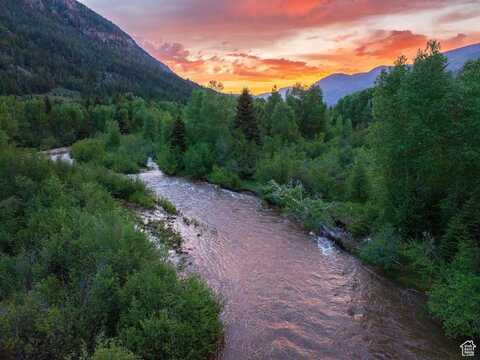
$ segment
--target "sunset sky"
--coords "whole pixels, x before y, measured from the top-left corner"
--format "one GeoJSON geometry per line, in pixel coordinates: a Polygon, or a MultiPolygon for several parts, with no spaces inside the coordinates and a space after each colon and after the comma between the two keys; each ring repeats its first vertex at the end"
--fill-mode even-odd
{"type": "Polygon", "coordinates": [[[398,55],[403,54],[412,59],[419,47],[423,48],[428,38],[434,38],[441,41],[443,51],[480,41],[480,0],[256,0],[79,0],[114,22],[134,37],[141,46],[180,75],[205,85],[211,80],[222,81],[227,92],[237,92],[247,85],[256,94],[268,91],[275,85],[282,87],[298,83],[310,84],[329,74],[337,72],[351,73],[369,70],[377,65],[391,64],[398,55]]]}

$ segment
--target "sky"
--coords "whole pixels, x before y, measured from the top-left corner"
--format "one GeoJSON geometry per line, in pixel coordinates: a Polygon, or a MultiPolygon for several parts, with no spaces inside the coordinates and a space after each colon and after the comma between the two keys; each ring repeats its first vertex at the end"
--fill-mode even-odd
{"type": "Polygon", "coordinates": [[[424,48],[428,39],[435,39],[441,42],[442,50],[448,50],[480,42],[480,0],[255,0],[79,0],[83,3],[115,23],[128,33],[146,50],[181,76],[206,86],[212,80],[220,81],[224,86],[224,92],[239,92],[246,86],[255,94],[271,91],[274,85],[280,88],[298,83],[309,85],[333,73],[353,73],[367,71],[379,65],[390,65],[401,54],[413,59],[419,48],[424,48]]]}

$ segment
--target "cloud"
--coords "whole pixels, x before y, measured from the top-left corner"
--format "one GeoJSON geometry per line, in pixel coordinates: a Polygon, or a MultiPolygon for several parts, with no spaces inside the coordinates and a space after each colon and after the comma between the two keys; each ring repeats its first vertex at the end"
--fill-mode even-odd
{"type": "MultiPolygon", "coordinates": [[[[116,0],[113,7],[113,0],[83,0],[92,5],[97,4],[116,20],[121,20],[131,32],[144,36],[167,39],[179,43],[210,42],[216,40],[220,43],[226,41],[236,47],[267,47],[273,42],[293,36],[306,29],[320,29],[327,26],[352,24],[376,16],[415,13],[425,10],[434,9],[451,4],[450,0],[271,0],[267,1],[249,0],[178,0],[159,3],[153,0],[141,0],[134,2],[123,0],[116,0]]],[[[471,0],[458,0],[457,3],[467,3],[471,0]]]]}
{"type": "Polygon", "coordinates": [[[473,11],[471,10],[461,10],[457,11],[454,11],[442,16],[438,18],[437,22],[440,24],[445,24],[468,20],[480,17],[480,10],[473,11]]]}
{"type": "Polygon", "coordinates": [[[80,0],[111,19],[137,38],[141,45],[155,57],[164,62],[174,71],[204,85],[211,80],[223,81],[227,90],[238,91],[244,86],[250,86],[254,92],[269,90],[273,84],[284,86],[297,82],[311,83],[332,72],[352,72],[366,71],[378,65],[392,63],[396,57],[403,54],[412,59],[419,48],[424,48],[427,40],[433,37],[440,41],[444,51],[480,40],[480,27],[468,20],[480,15],[480,11],[475,6],[475,0],[358,0],[178,0],[137,0],[80,0]]]}
{"type": "Polygon", "coordinates": [[[412,33],[410,30],[404,30],[402,31],[389,31],[391,32],[379,31],[375,32],[371,39],[355,49],[355,56],[366,56],[380,58],[394,58],[401,54],[405,50],[423,48],[428,39],[425,35],[417,34],[412,33]]]}

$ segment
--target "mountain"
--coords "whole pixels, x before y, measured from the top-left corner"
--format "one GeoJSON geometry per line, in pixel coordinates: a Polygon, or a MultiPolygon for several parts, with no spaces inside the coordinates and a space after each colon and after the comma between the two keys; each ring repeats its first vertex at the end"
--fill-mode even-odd
{"type": "MultiPolygon", "coordinates": [[[[335,105],[342,97],[374,86],[376,80],[378,76],[383,70],[387,70],[389,66],[379,66],[368,72],[355,74],[351,75],[339,73],[328,76],[315,83],[314,86],[319,86],[323,91],[325,102],[330,106],[335,105]]],[[[449,51],[444,53],[448,60],[448,70],[455,72],[459,71],[468,60],[480,59],[480,43],[468,46],[449,51]]],[[[279,89],[280,94],[285,98],[292,87],[279,89]]],[[[267,99],[271,94],[269,93],[258,96],[267,99]]]]}
{"type": "Polygon", "coordinates": [[[148,54],[127,34],[115,25],[75,0],[0,0],[0,94],[38,94],[56,91],[109,95],[121,92],[129,92],[148,97],[153,96],[171,100],[186,99],[197,85],[178,76],[165,65],[148,54]]]}

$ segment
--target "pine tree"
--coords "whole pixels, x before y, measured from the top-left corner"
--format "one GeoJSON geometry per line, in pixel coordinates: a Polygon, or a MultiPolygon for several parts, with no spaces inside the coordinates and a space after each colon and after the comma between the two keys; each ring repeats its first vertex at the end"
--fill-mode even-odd
{"type": "Polygon", "coordinates": [[[259,133],[258,125],[257,121],[252,97],[249,92],[249,90],[245,88],[242,93],[238,100],[237,111],[235,122],[235,127],[242,131],[248,141],[253,141],[259,143],[260,138],[259,133]]]}
{"type": "Polygon", "coordinates": [[[187,147],[185,137],[186,139],[186,133],[184,121],[179,117],[178,116],[173,125],[172,136],[171,143],[172,147],[178,149],[181,153],[185,152],[187,147]]]}

